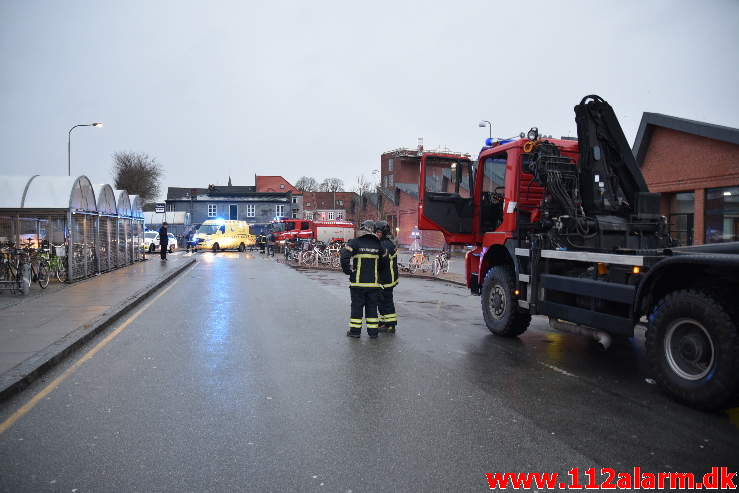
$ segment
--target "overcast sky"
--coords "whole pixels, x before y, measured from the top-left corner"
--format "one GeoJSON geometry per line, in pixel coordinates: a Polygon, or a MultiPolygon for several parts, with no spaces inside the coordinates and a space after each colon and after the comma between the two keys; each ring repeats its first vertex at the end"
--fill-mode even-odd
{"type": "Polygon", "coordinates": [[[612,105],[632,146],[643,112],[654,112],[737,128],[739,124],[739,1],[464,1],[263,1],[68,1],[0,0],[0,174],[67,175],[67,134],[73,125],[103,122],[104,128],[78,127],[71,134],[71,174],[85,174],[95,183],[111,183],[112,153],[128,150],[155,156],[167,171],[162,187],[205,187],[212,184],[254,185],[254,174],[281,175],[293,184],[300,176],[339,177],[350,190],[360,174],[370,179],[384,151],[415,146],[421,136],[428,151],[440,146],[476,155],[491,130],[477,126],[481,120],[490,120],[494,137],[510,137],[533,126],[552,136],[576,135],[573,107],[586,95],[598,94],[612,105]]]}

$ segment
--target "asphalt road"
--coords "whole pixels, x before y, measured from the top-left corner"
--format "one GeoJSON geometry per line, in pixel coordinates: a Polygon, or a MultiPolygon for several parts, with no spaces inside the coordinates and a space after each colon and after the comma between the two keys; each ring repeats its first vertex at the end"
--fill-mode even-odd
{"type": "Polygon", "coordinates": [[[147,305],[89,344],[19,396],[0,406],[0,492],[224,492],[241,491],[412,492],[489,491],[486,472],[559,473],[562,481],[569,481],[568,471],[577,467],[584,485],[586,468],[612,468],[617,472],[694,472],[701,477],[715,466],[739,470],[737,412],[698,413],[670,400],[657,386],[649,383],[644,363],[643,332],[632,340],[618,340],[603,354],[590,339],[554,332],[543,319],[535,319],[530,329],[518,339],[501,339],[490,334],[482,320],[479,300],[457,285],[426,279],[403,278],[395,293],[399,321],[398,334],[348,339],[349,297],[346,277],[335,271],[296,271],[258,254],[202,253],[195,267],[176,279],[147,305]]]}

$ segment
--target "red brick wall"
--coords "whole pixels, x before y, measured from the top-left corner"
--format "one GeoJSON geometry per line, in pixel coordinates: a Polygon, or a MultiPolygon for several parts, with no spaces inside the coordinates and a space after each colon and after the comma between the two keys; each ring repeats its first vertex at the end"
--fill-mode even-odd
{"type": "Polygon", "coordinates": [[[667,217],[669,213],[669,195],[673,193],[694,191],[694,245],[704,244],[705,238],[705,189],[739,185],[739,145],[729,143],[686,133],[676,130],[656,126],[654,130],[641,170],[651,192],[662,192],[661,213],[667,217]]]}
{"type": "Polygon", "coordinates": [[[662,127],[655,127],[653,135],[641,170],[652,192],[665,192],[688,191],[699,189],[739,185],[739,145],[723,142],[662,127]]]}

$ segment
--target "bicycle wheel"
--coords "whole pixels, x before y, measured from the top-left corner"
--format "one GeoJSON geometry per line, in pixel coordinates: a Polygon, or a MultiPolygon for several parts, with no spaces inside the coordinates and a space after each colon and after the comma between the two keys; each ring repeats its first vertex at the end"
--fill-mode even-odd
{"type": "Polygon", "coordinates": [[[67,269],[65,259],[64,257],[58,257],[55,264],[55,274],[57,278],[60,282],[65,282],[67,279],[67,269]]]}
{"type": "MultiPolygon", "coordinates": [[[[8,283],[12,280],[8,264],[3,262],[4,263],[0,263],[0,283],[3,283],[3,288],[6,284],[4,283],[8,283]]],[[[2,292],[2,288],[0,288],[0,293],[2,292]]]]}
{"type": "Polygon", "coordinates": [[[10,286],[10,290],[11,294],[13,294],[20,290],[20,283],[18,275],[18,268],[14,264],[11,263],[7,264],[9,276],[10,286]]]}
{"type": "Polygon", "coordinates": [[[437,259],[434,259],[432,271],[434,276],[438,276],[441,272],[442,268],[441,262],[439,258],[435,258],[437,259]]]}
{"type": "Polygon", "coordinates": [[[48,286],[50,277],[49,272],[49,266],[48,262],[44,259],[40,259],[38,263],[38,270],[37,274],[38,282],[41,288],[44,289],[48,286]]]}

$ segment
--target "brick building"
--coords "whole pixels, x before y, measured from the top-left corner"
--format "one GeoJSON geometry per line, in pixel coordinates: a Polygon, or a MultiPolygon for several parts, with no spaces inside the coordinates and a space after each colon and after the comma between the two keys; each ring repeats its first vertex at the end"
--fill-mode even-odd
{"type": "Polygon", "coordinates": [[[303,218],[307,219],[322,220],[329,220],[344,219],[352,221],[352,217],[355,211],[352,205],[354,198],[357,194],[353,192],[303,192],[303,218]]]}
{"type": "Polygon", "coordinates": [[[633,151],[650,190],[662,194],[662,214],[667,216],[671,235],[679,239],[682,245],[716,243],[739,240],[739,129],[720,126],[653,113],[644,112],[635,141],[633,151]]]}

